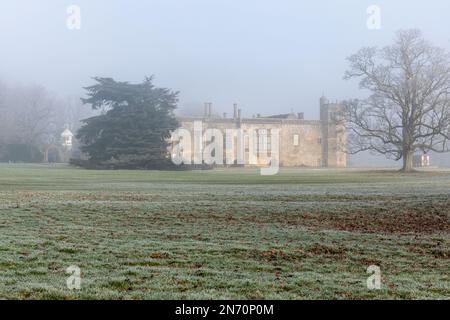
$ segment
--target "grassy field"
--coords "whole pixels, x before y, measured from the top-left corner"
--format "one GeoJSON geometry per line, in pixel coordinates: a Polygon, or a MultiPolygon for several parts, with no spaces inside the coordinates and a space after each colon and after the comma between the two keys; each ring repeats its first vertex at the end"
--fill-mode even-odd
{"type": "Polygon", "coordinates": [[[404,175],[391,171],[325,170],[282,170],[278,176],[260,176],[256,170],[239,169],[183,172],[127,171],[89,171],[62,166],[16,165],[2,164],[0,168],[0,299],[223,299],[348,299],[375,298],[411,299],[424,298],[450,298],[450,171],[426,172],[404,175]],[[375,264],[381,268],[382,290],[367,290],[367,266],[375,264]],[[68,290],[66,268],[72,265],[80,266],[82,273],[81,290],[68,290]]]}

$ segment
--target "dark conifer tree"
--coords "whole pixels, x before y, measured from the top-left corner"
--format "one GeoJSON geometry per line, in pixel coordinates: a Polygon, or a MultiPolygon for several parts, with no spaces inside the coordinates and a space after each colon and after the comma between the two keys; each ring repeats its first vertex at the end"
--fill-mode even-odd
{"type": "Polygon", "coordinates": [[[96,84],[85,88],[87,92],[87,98],[81,100],[86,104],[90,104],[93,109],[102,111],[100,115],[83,120],[84,125],[79,129],[76,136],[82,145],[81,150],[88,155],[89,159],[84,166],[106,168],[139,168],[143,169],[164,168],[171,164],[168,152],[168,141],[172,131],[176,129],[179,125],[174,115],[178,98],[178,93],[165,88],[158,88],[153,85],[151,76],[147,78],[140,84],[131,84],[127,82],[118,82],[110,78],[95,77],[96,84]]]}

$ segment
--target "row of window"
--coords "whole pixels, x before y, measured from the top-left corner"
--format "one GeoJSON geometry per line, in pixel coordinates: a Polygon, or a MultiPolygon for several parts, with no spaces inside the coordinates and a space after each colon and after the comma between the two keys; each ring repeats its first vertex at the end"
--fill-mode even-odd
{"type": "MultiPolygon", "coordinates": [[[[270,129],[258,129],[257,132],[258,149],[263,151],[267,151],[271,149],[271,140],[270,129]]],[[[293,137],[293,146],[299,146],[300,141],[300,137],[299,134],[294,134],[293,137]]],[[[244,142],[244,146],[246,151],[250,150],[249,149],[249,137],[245,135],[244,142]]],[[[318,144],[322,144],[322,138],[318,138],[317,141],[318,144]]],[[[236,136],[234,139],[234,143],[236,146],[236,136]]],[[[226,145],[225,136],[224,138],[224,145],[226,145]]],[[[214,136],[211,140],[211,142],[214,141],[214,136]]]]}

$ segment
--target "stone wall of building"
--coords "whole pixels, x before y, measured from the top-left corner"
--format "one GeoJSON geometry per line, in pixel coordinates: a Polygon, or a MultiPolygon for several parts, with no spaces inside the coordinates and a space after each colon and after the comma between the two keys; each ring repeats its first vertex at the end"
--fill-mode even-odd
{"type": "MultiPolygon", "coordinates": [[[[269,156],[273,145],[271,138],[271,130],[277,129],[279,133],[279,156],[280,166],[289,167],[346,167],[346,157],[345,150],[346,138],[344,125],[335,120],[341,108],[340,104],[330,104],[323,96],[320,101],[320,120],[304,120],[302,114],[289,114],[265,117],[244,118],[240,117],[241,112],[235,108],[233,118],[212,118],[211,113],[211,104],[205,105],[205,116],[200,118],[179,118],[181,128],[188,130],[191,134],[191,154],[194,155],[194,123],[201,124],[203,133],[208,129],[219,129],[223,135],[224,147],[223,155],[224,159],[223,163],[227,164],[226,153],[232,154],[235,160],[237,157],[237,130],[241,130],[244,137],[243,141],[244,165],[253,166],[265,165],[266,161],[257,157],[251,157],[251,144],[255,151],[262,146],[261,141],[266,142],[269,156]],[[233,133],[232,146],[226,144],[226,130],[233,133]],[[259,140],[266,136],[268,140],[259,140]]],[[[203,139],[200,144],[204,147],[211,142],[203,139]]]]}
{"type": "Polygon", "coordinates": [[[345,148],[346,150],[346,137],[345,126],[341,116],[343,106],[338,103],[331,103],[324,97],[320,97],[320,121],[321,127],[322,149],[322,167],[346,167],[347,162],[345,148]]]}

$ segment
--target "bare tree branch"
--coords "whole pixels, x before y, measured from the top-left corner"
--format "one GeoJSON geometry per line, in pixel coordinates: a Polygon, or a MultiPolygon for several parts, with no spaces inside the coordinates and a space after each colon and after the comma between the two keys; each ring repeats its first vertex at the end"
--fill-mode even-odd
{"type": "Polygon", "coordinates": [[[344,112],[349,134],[349,143],[348,152],[352,154],[364,151],[369,151],[387,156],[396,160],[403,159],[403,170],[408,171],[412,169],[412,155],[416,150],[442,152],[450,152],[450,55],[442,49],[434,47],[422,38],[420,31],[416,30],[399,31],[393,45],[381,49],[373,48],[364,48],[348,58],[350,67],[343,78],[348,79],[359,78],[359,87],[372,93],[368,98],[361,100],[350,100],[345,102],[346,107],[344,112]]]}

